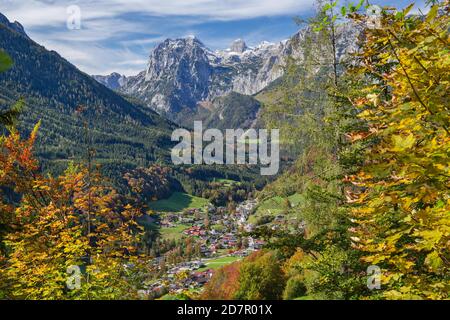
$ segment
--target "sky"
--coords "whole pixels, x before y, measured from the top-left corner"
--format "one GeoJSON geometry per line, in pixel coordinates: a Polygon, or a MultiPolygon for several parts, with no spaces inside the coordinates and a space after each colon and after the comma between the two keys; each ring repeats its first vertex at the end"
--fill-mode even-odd
{"type": "MultiPolygon", "coordinates": [[[[56,51],[62,56],[88,74],[108,74],[115,72],[129,76],[144,70],[152,49],[159,43],[168,38],[179,38],[194,35],[212,50],[228,48],[233,40],[241,38],[251,47],[263,41],[277,42],[288,38],[300,28],[294,23],[294,17],[306,18],[314,14],[314,0],[88,0],[0,0],[0,12],[8,17],[10,21],[19,21],[31,38],[48,49],[56,51]]],[[[370,3],[382,5],[406,6],[410,1],[406,0],[390,1],[381,0],[370,3]]],[[[423,0],[416,1],[417,7],[423,7],[423,0]]]]}

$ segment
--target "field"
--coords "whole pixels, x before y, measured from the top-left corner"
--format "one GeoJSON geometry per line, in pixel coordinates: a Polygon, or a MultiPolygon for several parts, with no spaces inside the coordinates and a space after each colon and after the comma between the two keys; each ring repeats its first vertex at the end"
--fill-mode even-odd
{"type": "MultiPolygon", "coordinates": [[[[255,213],[249,219],[249,223],[255,223],[257,220],[259,218],[266,215],[275,216],[284,212],[286,208],[285,207],[286,203],[285,202],[285,198],[278,196],[266,200],[261,203],[258,207],[255,213]]],[[[295,194],[288,197],[289,202],[291,206],[295,206],[299,205],[302,200],[301,195],[295,194]]]]}
{"type": "Polygon", "coordinates": [[[166,212],[178,212],[182,211],[186,209],[201,208],[205,206],[209,203],[207,199],[202,198],[193,196],[188,194],[179,192],[174,192],[169,198],[151,202],[150,201],[149,208],[155,211],[166,212]]]}
{"type": "Polygon", "coordinates": [[[209,180],[212,182],[219,183],[226,187],[236,185],[240,185],[240,182],[233,180],[229,179],[217,178],[213,178],[209,180]]]}
{"type": "Polygon", "coordinates": [[[217,269],[229,264],[230,264],[241,259],[240,257],[229,256],[227,257],[223,257],[215,259],[209,260],[205,263],[206,265],[207,266],[196,270],[201,272],[210,269],[217,269]]]}

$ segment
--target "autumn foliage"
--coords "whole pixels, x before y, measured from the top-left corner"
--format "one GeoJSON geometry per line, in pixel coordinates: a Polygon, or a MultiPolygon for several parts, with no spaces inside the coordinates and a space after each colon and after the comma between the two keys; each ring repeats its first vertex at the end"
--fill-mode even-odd
{"type": "MultiPolygon", "coordinates": [[[[352,216],[357,225],[354,236],[355,246],[364,253],[364,262],[382,267],[382,284],[386,289],[382,295],[386,298],[415,298],[438,299],[448,298],[449,286],[450,237],[450,169],[449,165],[450,143],[449,129],[450,125],[449,97],[450,85],[450,63],[448,27],[450,19],[448,2],[442,6],[434,5],[425,17],[408,15],[412,5],[398,13],[387,10],[381,16],[381,28],[366,30],[359,67],[353,72],[373,80],[361,88],[360,95],[353,103],[361,110],[359,117],[367,122],[368,132],[352,132],[347,136],[353,141],[364,139],[370,144],[364,155],[365,159],[357,174],[351,177],[351,186],[347,199],[352,206],[352,216]]],[[[357,22],[362,17],[355,16],[357,22]]]]}
{"type": "Polygon", "coordinates": [[[276,255],[276,252],[271,251],[261,250],[250,255],[241,262],[235,262],[216,271],[210,281],[206,286],[201,298],[211,300],[231,300],[235,299],[244,300],[270,300],[281,299],[282,294],[285,282],[284,273],[281,267],[281,262],[276,255]]]}
{"type": "Polygon", "coordinates": [[[235,262],[214,272],[214,274],[212,278],[206,286],[204,291],[201,296],[201,299],[210,300],[234,300],[236,293],[239,289],[239,282],[240,270],[241,262],[235,262]]]}
{"type": "Polygon", "coordinates": [[[136,221],[140,211],[122,202],[121,197],[112,189],[105,187],[99,174],[90,172],[82,166],[71,165],[61,177],[42,176],[38,171],[38,162],[33,158],[32,150],[37,131],[37,126],[28,139],[23,140],[15,130],[0,140],[0,183],[3,192],[0,204],[0,216],[3,229],[8,231],[3,234],[3,248],[1,265],[2,295],[9,298],[34,299],[123,299],[136,297],[137,288],[129,275],[130,271],[136,273],[140,264],[138,246],[141,229],[136,221]],[[72,270],[80,270],[78,286],[72,270]],[[11,201],[11,196],[20,200],[11,201]],[[67,285],[71,280],[75,286],[67,285]]]}

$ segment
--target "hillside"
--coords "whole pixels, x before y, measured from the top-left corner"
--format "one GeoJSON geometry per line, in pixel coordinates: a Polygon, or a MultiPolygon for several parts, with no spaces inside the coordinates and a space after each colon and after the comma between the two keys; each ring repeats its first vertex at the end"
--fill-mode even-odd
{"type": "Polygon", "coordinates": [[[229,93],[229,94],[215,98],[211,101],[200,102],[194,110],[184,109],[179,113],[180,123],[186,125],[187,127],[192,126],[194,120],[203,120],[203,125],[207,128],[216,128],[221,130],[233,128],[241,128],[245,129],[255,127],[261,106],[260,102],[251,96],[233,92],[229,93]]]}
{"type": "MultiPolygon", "coordinates": [[[[183,126],[192,127],[194,120],[203,120],[208,128],[247,128],[255,125],[259,119],[260,102],[266,102],[263,96],[281,84],[286,71],[287,62],[290,56],[302,63],[308,53],[306,48],[310,40],[308,35],[314,33],[307,27],[300,30],[287,40],[274,43],[264,41],[255,47],[248,47],[241,38],[233,42],[228,49],[213,51],[196,37],[190,37],[164,40],[151,51],[146,70],[134,76],[126,77],[116,73],[106,76],[92,76],[96,80],[112,89],[140,99],[149,108],[183,126]]],[[[353,49],[358,29],[349,24],[345,24],[336,29],[336,54],[339,60],[353,49]]],[[[320,61],[321,65],[328,61],[320,61]]]]}
{"type": "Polygon", "coordinates": [[[168,156],[168,148],[170,144],[170,132],[175,126],[152,111],[129,101],[102,85],[75,67],[54,51],[49,51],[28,38],[18,24],[10,24],[3,15],[0,24],[0,47],[10,55],[16,64],[6,73],[0,74],[0,107],[5,108],[23,96],[25,100],[26,107],[21,117],[20,126],[21,131],[29,131],[38,121],[42,121],[37,146],[37,153],[45,169],[59,171],[65,168],[69,160],[78,159],[86,154],[86,136],[85,123],[89,128],[88,136],[94,150],[96,160],[104,166],[105,172],[115,172],[141,165],[145,165],[168,156]],[[85,110],[82,114],[76,111],[81,104],[85,110]]]}

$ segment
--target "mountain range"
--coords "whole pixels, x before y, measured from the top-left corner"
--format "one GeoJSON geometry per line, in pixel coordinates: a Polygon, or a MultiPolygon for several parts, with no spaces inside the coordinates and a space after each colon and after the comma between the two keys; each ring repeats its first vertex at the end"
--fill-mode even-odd
{"type": "Polygon", "coordinates": [[[0,47],[9,54],[14,62],[13,68],[0,74],[0,108],[7,108],[23,96],[26,105],[19,122],[20,130],[25,133],[41,120],[39,139],[36,151],[44,170],[59,171],[66,169],[68,161],[76,160],[87,153],[87,149],[94,149],[96,161],[101,164],[110,177],[121,177],[123,172],[139,165],[144,166],[162,159],[170,159],[170,135],[176,125],[162,117],[154,111],[134,100],[123,96],[98,83],[90,76],[82,72],[56,52],[47,50],[29,38],[21,25],[17,22],[12,23],[4,16],[0,14],[0,47]]]}
{"type": "Polygon", "coordinates": [[[282,74],[281,61],[289,52],[289,41],[276,44],[265,42],[253,48],[248,47],[243,40],[237,40],[231,44],[230,49],[219,51],[210,51],[196,36],[178,39],[167,39],[155,47],[150,56],[147,69],[135,76],[125,77],[114,73],[108,76],[94,76],[95,79],[110,88],[135,97],[141,100],[152,109],[175,121],[188,125],[186,119],[192,120],[192,115],[206,113],[201,109],[215,110],[217,106],[214,102],[216,98],[223,97],[233,92],[243,95],[252,95],[263,89],[282,74]]]}
{"type": "MultiPolygon", "coordinates": [[[[153,49],[146,69],[135,76],[126,77],[116,73],[106,76],[90,76],[81,71],[54,51],[50,51],[30,39],[19,22],[11,22],[0,13],[0,47],[11,56],[15,63],[11,69],[0,75],[0,108],[7,108],[23,96],[27,106],[21,117],[20,130],[26,133],[40,120],[41,126],[37,152],[44,170],[61,171],[67,167],[67,163],[87,153],[88,148],[96,150],[95,158],[111,176],[121,177],[122,173],[139,166],[146,166],[157,161],[167,162],[170,157],[170,133],[179,125],[191,127],[194,120],[203,120],[205,127],[225,128],[250,128],[258,125],[260,112],[263,105],[257,94],[273,88],[283,76],[285,60],[291,55],[301,62],[302,56],[301,44],[306,34],[312,30],[303,29],[287,40],[276,43],[264,42],[251,48],[241,39],[234,41],[229,49],[212,51],[195,37],[165,40],[153,49]]],[[[355,31],[351,26],[344,26],[338,33],[338,55],[343,56],[354,43],[355,31]]]]}
{"type": "MultiPolygon", "coordinates": [[[[228,49],[212,51],[194,36],[176,39],[167,39],[159,44],[152,50],[146,69],[134,76],[127,77],[114,73],[108,76],[92,76],[98,81],[111,89],[136,98],[151,109],[182,125],[191,127],[194,119],[204,120],[220,128],[231,122],[223,116],[231,112],[223,112],[230,106],[224,105],[224,101],[233,101],[234,105],[242,115],[241,121],[230,121],[240,127],[255,125],[260,103],[253,97],[284,75],[284,66],[288,57],[302,58],[302,42],[306,33],[313,32],[306,28],[294,34],[291,38],[277,43],[263,42],[254,47],[250,47],[241,39],[235,40],[228,49]],[[232,97],[226,98],[231,93],[232,97]]],[[[338,32],[338,56],[342,56],[352,45],[355,35],[355,29],[345,25],[338,32]]]]}

